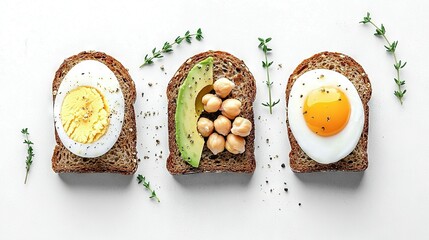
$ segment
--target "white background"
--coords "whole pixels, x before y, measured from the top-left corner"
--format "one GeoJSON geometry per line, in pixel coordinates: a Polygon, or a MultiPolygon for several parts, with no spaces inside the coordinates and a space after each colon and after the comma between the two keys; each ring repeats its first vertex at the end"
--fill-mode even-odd
{"type": "Polygon", "coordinates": [[[0,1],[0,79],[1,83],[0,106],[0,239],[305,239],[427,239],[429,234],[428,222],[429,206],[429,123],[428,39],[429,33],[428,3],[424,1],[255,1],[122,1],[116,4],[99,1],[76,0],[61,4],[57,1],[4,1],[0,1]],[[168,152],[167,136],[166,85],[181,63],[190,56],[210,49],[227,51],[244,60],[256,78],[258,90],[254,105],[256,130],[255,152],[258,167],[253,175],[229,174],[202,174],[174,177],[167,172],[165,162],[168,152]],[[64,59],[83,50],[99,50],[111,55],[127,67],[137,86],[136,112],[156,111],[156,116],[137,118],[139,156],[142,160],[135,176],[124,176],[112,174],[55,174],[51,168],[51,157],[54,145],[51,86],[55,72],[64,59]],[[302,60],[324,50],[341,52],[351,56],[363,66],[372,81],[373,93],[370,103],[369,168],[363,173],[335,173],[293,174],[288,165],[289,144],[286,131],[284,93],[288,76],[302,60]],[[384,49],[382,40],[373,36],[374,28],[358,24],[368,10],[372,13],[374,21],[385,24],[390,40],[399,40],[398,57],[409,62],[402,72],[408,92],[402,107],[392,93],[395,89],[393,59],[384,49]],[[203,29],[204,41],[174,47],[174,52],[151,66],[139,69],[145,54],[188,30],[195,31],[199,26],[203,29]],[[273,66],[271,75],[274,82],[273,99],[282,99],[272,115],[260,104],[267,100],[264,69],[260,66],[263,54],[257,47],[257,37],[273,37],[271,41],[273,66]],[[24,186],[26,148],[19,130],[28,126],[35,149],[35,156],[28,183],[24,186]],[[137,174],[143,174],[150,180],[161,200],[159,204],[148,199],[149,194],[135,179],[137,174]],[[159,68],[165,65],[165,73],[159,68]],[[156,146],[156,138],[162,143],[156,146]]]}

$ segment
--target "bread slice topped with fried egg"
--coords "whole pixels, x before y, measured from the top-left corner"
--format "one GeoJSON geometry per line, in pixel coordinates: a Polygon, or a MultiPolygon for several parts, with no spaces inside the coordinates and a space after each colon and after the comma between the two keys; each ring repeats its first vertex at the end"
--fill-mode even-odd
{"type": "Polygon", "coordinates": [[[136,89],[134,83],[125,67],[118,61],[105,53],[90,51],[81,53],[65,59],[57,71],[52,86],[55,135],[56,143],[52,158],[52,168],[56,173],[71,172],[106,172],[126,174],[133,174],[137,168],[136,133],[136,124],[134,110],[134,104],[136,96],[136,89]]]}
{"type": "Polygon", "coordinates": [[[321,52],[303,61],[294,71],[289,78],[286,90],[287,116],[287,126],[291,150],[289,156],[291,169],[295,172],[343,171],[364,171],[368,166],[368,156],[367,151],[369,115],[368,101],[370,100],[372,91],[370,80],[361,65],[347,55],[333,52],[321,52]]]}

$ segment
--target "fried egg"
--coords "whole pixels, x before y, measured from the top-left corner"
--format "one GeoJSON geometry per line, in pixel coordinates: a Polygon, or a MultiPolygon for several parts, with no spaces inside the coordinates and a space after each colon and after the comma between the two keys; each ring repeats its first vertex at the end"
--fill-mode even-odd
{"type": "Polygon", "coordinates": [[[297,79],[293,85],[289,95],[287,112],[290,128],[296,140],[304,152],[314,160],[320,163],[325,164],[333,163],[338,161],[350,154],[356,146],[362,133],[365,119],[363,105],[359,95],[353,84],[343,75],[335,71],[324,69],[316,69],[304,73],[297,79]]]}
{"type": "Polygon", "coordinates": [[[62,144],[72,153],[81,157],[92,158],[103,155],[111,149],[119,137],[122,127],[124,116],[124,97],[118,81],[114,73],[104,64],[95,60],[85,60],[80,62],[70,69],[62,81],[57,91],[54,106],[54,124],[62,144]]]}

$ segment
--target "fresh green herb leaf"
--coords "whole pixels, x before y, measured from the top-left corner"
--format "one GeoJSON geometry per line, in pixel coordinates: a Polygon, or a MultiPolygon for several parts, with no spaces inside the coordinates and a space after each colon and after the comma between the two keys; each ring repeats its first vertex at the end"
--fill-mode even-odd
{"type": "Polygon", "coordinates": [[[164,58],[163,53],[168,53],[173,52],[173,45],[177,45],[181,44],[184,40],[189,43],[191,43],[194,36],[199,41],[200,41],[204,38],[203,35],[201,28],[199,28],[195,34],[191,34],[190,31],[186,31],[185,35],[183,37],[181,36],[176,37],[174,41],[172,43],[166,42],[164,44],[162,48],[162,49],[157,51],[155,47],[151,52],[153,56],[149,56],[149,54],[146,54],[144,59],[144,63],[139,67],[141,68],[145,66],[145,65],[149,65],[153,63],[154,62],[153,60],[158,58],[164,58]]]}
{"type": "Polygon", "coordinates": [[[406,62],[403,63],[403,65],[401,60],[399,60],[399,62],[394,64],[395,69],[398,70],[404,67],[406,67],[404,66],[408,63],[406,62]]]}
{"type": "Polygon", "coordinates": [[[172,45],[170,43],[166,42],[165,42],[162,49],[163,52],[169,52],[173,51],[172,49],[172,45]]]}
{"type": "Polygon", "coordinates": [[[196,38],[199,42],[200,41],[203,39],[202,31],[200,27],[197,31],[196,38]]]}
{"type": "Polygon", "coordinates": [[[29,175],[30,168],[33,162],[33,158],[35,155],[33,151],[33,147],[32,146],[33,144],[34,143],[29,140],[29,135],[28,128],[23,128],[21,131],[25,138],[23,143],[27,145],[27,149],[26,168],[26,174],[24,184],[26,184],[28,177],[28,173],[29,175]]]}
{"type": "Polygon", "coordinates": [[[187,31],[185,34],[185,41],[189,43],[191,43],[191,38],[190,31],[187,31]]]}
{"type": "Polygon", "coordinates": [[[178,44],[180,44],[183,40],[184,38],[179,36],[175,39],[175,43],[178,44]]]}
{"type": "MultiPolygon", "coordinates": [[[[151,191],[151,196],[149,198],[153,199],[152,198],[158,199],[157,198],[155,191],[151,191]]],[[[158,201],[159,203],[159,200],[158,201]]]]}
{"type": "Polygon", "coordinates": [[[395,64],[393,65],[396,71],[396,78],[394,78],[394,80],[397,85],[397,89],[398,90],[394,91],[394,95],[398,98],[401,104],[403,104],[403,98],[406,92],[406,90],[402,90],[402,88],[405,84],[405,80],[400,79],[400,69],[404,68],[407,63],[407,62],[402,63],[402,61],[397,59],[396,52],[398,41],[396,41],[390,42],[387,37],[386,34],[386,30],[384,25],[382,23],[379,28],[372,20],[369,11],[367,14],[360,23],[365,24],[369,23],[370,24],[375,27],[375,31],[374,35],[378,36],[383,38],[387,44],[387,45],[384,46],[387,52],[391,53],[393,56],[395,64]]]}
{"type": "Polygon", "coordinates": [[[271,92],[271,88],[273,84],[274,83],[270,81],[269,70],[274,61],[268,62],[268,53],[272,51],[272,49],[268,47],[267,43],[271,41],[273,39],[270,37],[265,39],[258,37],[259,43],[258,48],[261,48],[264,53],[265,59],[265,61],[262,61],[262,66],[265,70],[266,68],[267,79],[266,84],[268,88],[269,96],[269,102],[263,103],[261,104],[264,106],[269,107],[270,114],[272,114],[272,108],[281,101],[280,100],[279,98],[276,102],[272,102],[271,92]]]}
{"type": "Polygon", "coordinates": [[[365,24],[370,22],[371,20],[370,14],[368,11],[367,14],[363,19],[363,21],[359,22],[365,24]]]}
{"type": "MultiPolygon", "coordinates": [[[[385,35],[386,31],[384,26],[382,23],[380,28],[376,28],[376,32],[373,34],[377,36],[381,36],[385,35]]],[[[371,21],[370,22],[371,24],[371,21]]]]}
{"type": "Polygon", "coordinates": [[[277,101],[273,103],[273,107],[274,106],[280,102],[280,99],[277,100],[277,101]]]}
{"type": "Polygon", "coordinates": [[[154,199],[158,202],[160,202],[160,201],[156,194],[155,190],[152,190],[150,186],[150,182],[147,182],[145,177],[142,175],[140,173],[137,177],[138,184],[142,184],[151,194],[150,199],[154,199]]]}

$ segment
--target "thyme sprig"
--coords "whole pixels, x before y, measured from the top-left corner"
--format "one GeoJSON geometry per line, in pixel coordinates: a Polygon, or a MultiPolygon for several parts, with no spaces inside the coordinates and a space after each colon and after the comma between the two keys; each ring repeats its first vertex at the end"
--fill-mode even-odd
{"type": "Polygon", "coordinates": [[[146,182],[146,181],[145,177],[140,174],[137,177],[138,184],[142,184],[151,194],[152,195],[148,198],[154,199],[158,202],[160,202],[160,201],[156,194],[155,190],[152,190],[151,185],[150,187],[150,182],[146,182]]]}
{"type": "Polygon", "coordinates": [[[261,48],[264,53],[265,59],[265,61],[262,61],[262,67],[266,69],[267,79],[266,84],[268,88],[269,96],[269,102],[263,103],[261,104],[264,106],[269,107],[270,113],[271,115],[272,113],[272,109],[275,105],[279,103],[280,99],[272,103],[272,99],[271,88],[273,84],[274,83],[270,81],[269,69],[273,63],[273,61],[269,62],[268,61],[268,53],[272,51],[272,49],[268,47],[267,43],[271,41],[273,39],[270,37],[265,39],[261,38],[258,38],[259,42],[260,42],[258,47],[261,48]]]}
{"type": "Polygon", "coordinates": [[[391,53],[393,55],[394,61],[394,67],[396,71],[396,78],[394,78],[394,80],[397,86],[397,90],[394,91],[394,95],[398,98],[402,106],[403,102],[403,98],[406,92],[406,89],[402,90],[402,89],[405,84],[405,80],[401,79],[400,74],[400,69],[404,68],[406,66],[407,62],[402,62],[402,60],[398,60],[396,53],[397,45],[398,45],[398,41],[396,41],[390,42],[386,36],[386,30],[384,25],[382,23],[379,28],[374,22],[373,22],[369,12],[367,12],[367,15],[362,19],[364,20],[359,22],[359,23],[366,24],[368,23],[375,27],[375,31],[374,35],[380,37],[381,37],[386,41],[387,45],[384,46],[387,52],[391,53]]]}
{"type": "Polygon", "coordinates": [[[30,168],[33,162],[33,160],[32,160],[35,155],[33,151],[33,147],[32,146],[33,144],[34,143],[29,140],[29,135],[28,128],[23,128],[21,131],[25,138],[23,143],[27,145],[27,149],[26,166],[26,174],[24,184],[26,184],[30,168]]]}
{"type": "Polygon", "coordinates": [[[151,52],[152,56],[149,56],[149,54],[146,54],[144,59],[144,63],[140,66],[140,68],[144,67],[146,65],[152,64],[154,59],[158,59],[164,57],[163,53],[168,53],[173,51],[173,50],[172,46],[181,44],[184,41],[191,43],[194,36],[199,41],[200,41],[204,38],[203,35],[201,28],[199,28],[196,33],[192,34],[191,34],[189,30],[183,35],[185,36],[180,36],[176,37],[174,41],[172,43],[168,42],[165,42],[162,48],[163,49],[157,50],[156,46],[151,52]]]}

